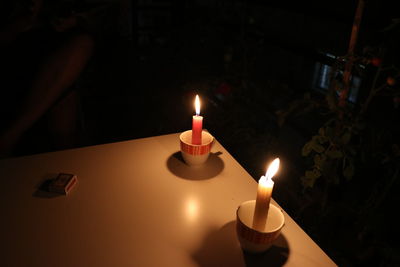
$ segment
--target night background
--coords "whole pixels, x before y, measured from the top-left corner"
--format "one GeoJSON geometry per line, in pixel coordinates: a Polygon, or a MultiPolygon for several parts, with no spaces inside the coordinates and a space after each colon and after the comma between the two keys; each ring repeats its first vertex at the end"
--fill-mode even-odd
{"type": "MultiPolygon", "coordinates": [[[[257,181],[265,172],[268,162],[278,156],[281,160],[281,170],[275,180],[274,198],[288,213],[339,266],[399,266],[398,224],[395,219],[399,201],[400,144],[399,140],[400,80],[399,62],[400,14],[389,1],[365,1],[363,12],[353,59],[347,56],[358,1],[244,1],[146,0],[138,1],[111,0],[107,1],[71,1],[66,7],[87,14],[85,26],[95,39],[95,50],[84,71],[72,87],[79,92],[79,141],[70,147],[87,146],[186,131],[191,127],[191,118],[194,113],[194,95],[199,94],[202,102],[201,113],[204,117],[204,126],[257,181]],[[352,61],[352,77],[345,105],[341,105],[339,99],[343,71],[348,61],[352,61]]],[[[51,144],[43,118],[24,134],[11,156],[20,156],[57,150],[61,149],[51,144]]]]}

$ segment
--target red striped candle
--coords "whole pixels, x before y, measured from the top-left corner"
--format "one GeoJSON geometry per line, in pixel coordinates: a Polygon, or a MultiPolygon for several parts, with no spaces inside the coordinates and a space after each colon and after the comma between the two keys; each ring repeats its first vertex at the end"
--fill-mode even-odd
{"type": "Polygon", "coordinates": [[[200,113],[200,103],[198,95],[196,95],[195,101],[195,105],[196,115],[193,116],[192,125],[192,144],[197,145],[201,145],[202,141],[202,127],[203,117],[199,115],[200,113]]]}

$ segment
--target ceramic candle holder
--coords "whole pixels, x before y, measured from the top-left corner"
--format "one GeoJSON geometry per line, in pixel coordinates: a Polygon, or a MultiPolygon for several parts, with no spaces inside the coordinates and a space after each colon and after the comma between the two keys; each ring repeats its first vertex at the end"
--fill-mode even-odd
{"type": "Polygon", "coordinates": [[[272,204],[270,204],[266,225],[264,231],[260,231],[256,230],[252,227],[253,222],[253,218],[256,200],[251,200],[242,203],[238,208],[236,213],[237,217],[236,222],[236,229],[238,238],[241,246],[243,250],[253,253],[260,253],[265,251],[269,249],[280,234],[281,230],[284,225],[284,217],[283,213],[279,208],[272,204]]]}
{"type": "Polygon", "coordinates": [[[207,132],[202,131],[202,141],[201,145],[196,145],[192,144],[192,130],[184,131],[180,136],[180,148],[182,156],[185,162],[190,166],[198,166],[206,162],[209,156],[213,143],[214,139],[212,135],[207,132]]]}

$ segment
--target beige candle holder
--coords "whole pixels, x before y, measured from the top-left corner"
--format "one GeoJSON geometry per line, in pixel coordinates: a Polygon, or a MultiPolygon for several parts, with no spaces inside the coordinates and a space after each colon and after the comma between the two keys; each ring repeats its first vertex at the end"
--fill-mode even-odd
{"type": "Polygon", "coordinates": [[[185,162],[190,166],[198,166],[206,162],[209,156],[212,146],[214,142],[214,137],[206,131],[202,131],[202,143],[199,145],[192,144],[192,130],[184,131],[180,136],[180,148],[182,156],[185,162]]]}
{"type": "Polygon", "coordinates": [[[280,234],[285,221],[283,213],[277,206],[270,204],[267,220],[265,227],[263,231],[259,231],[253,228],[253,219],[256,200],[249,200],[249,201],[243,202],[238,208],[236,213],[237,217],[236,222],[236,228],[238,239],[243,250],[254,253],[258,253],[263,252],[269,249],[280,234]]]}

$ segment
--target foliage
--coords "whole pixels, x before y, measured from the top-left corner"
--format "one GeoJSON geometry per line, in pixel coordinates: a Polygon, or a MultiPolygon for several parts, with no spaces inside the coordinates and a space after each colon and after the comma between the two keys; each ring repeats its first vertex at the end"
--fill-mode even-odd
{"type": "MultiPolygon", "coordinates": [[[[347,242],[334,235],[341,231],[333,230],[331,235],[327,229],[340,229],[340,223],[351,230],[350,234],[358,246],[343,248],[340,256],[346,259],[345,249],[353,250],[352,256],[345,260],[347,265],[349,260],[363,264],[376,257],[382,262],[394,260],[397,251],[385,249],[392,247],[395,241],[388,237],[394,234],[392,228],[386,225],[399,200],[398,189],[400,185],[400,76],[400,70],[396,66],[394,51],[387,48],[398,46],[388,43],[393,39],[387,38],[377,48],[366,47],[360,55],[352,53],[336,58],[331,67],[329,88],[324,96],[309,92],[301,99],[294,100],[286,109],[278,112],[278,121],[281,125],[291,117],[313,111],[312,116],[321,119],[314,122],[317,130],[303,146],[301,153],[306,162],[304,174],[300,179],[304,192],[297,216],[307,225],[308,230],[325,237],[328,245],[337,239],[339,244],[347,242]],[[347,89],[344,75],[348,61],[352,61],[351,76],[361,77],[362,82],[356,103],[350,102],[344,93],[347,89]]],[[[396,25],[389,27],[392,35],[399,36],[400,21],[393,21],[396,25]]]]}
{"type": "Polygon", "coordinates": [[[385,65],[385,47],[383,43],[380,48],[374,50],[367,47],[362,55],[349,54],[342,57],[338,57],[332,65],[330,76],[330,87],[323,100],[310,96],[310,93],[305,94],[304,98],[293,102],[287,110],[278,112],[278,120],[282,125],[289,115],[318,110],[325,114],[327,119],[319,128],[317,133],[303,146],[301,153],[311,165],[305,172],[301,179],[304,190],[312,189],[318,181],[322,180],[326,186],[335,185],[352,180],[363,167],[366,162],[370,163],[373,157],[379,165],[393,151],[374,151],[373,149],[383,149],[378,146],[372,148],[370,143],[379,142],[395,142],[387,145],[394,147],[399,146],[394,138],[384,140],[384,135],[391,131],[393,136],[395,129],[389,124],[395,124],[392,118],[399,112],[400,89],[398,82],[400,75],[400,70],[389,61],[385,65]],[[364,82],[359,95],[363,95],[356,104],[347,101],[341,102],[342,91],[350,89],[345,87],[344,77],[345,67],[352,60],[352,67],[351,74],[362,78],[364,82]],[[383,100],[392,100],[392,108],[387,106],[383,100]],[[382,110],[382,105],[386,105],[386,112],[382,110]],[[375,158],[378,153],[380,158],[375,158]],[[369,79],[372,74],[373,80],[369,79]],[[368,150],[369,154],[364,154],[368,150]]]}
{"type": "MultiPolygon", "coordinates": [[[[355,161],[365,162],[365,155],[361,154],[367,142],[372,142],[376,139],[381,139],[383,132],[376,128],[383,125],[376,125],[375,120],[377,114],[369,114],[370,106],[376,98],[383,96],[392,98],[394,103],[393,113],[397,107],[397,99],[400,92],[399,88],[392,81],[400,76],[399,70],[392,66],[390,67],[379,67],[376,74],[368,95],[358,106],[348,104],[342,108],[339,104],[337,95],[339,95],[342,89],[340,81],[336,76],[331,82],[331,87],[325,99],[327,107],[331,115],[329,120],[320,127],[318,133],[311,138],[303,147],[302,152],[303,157],[313,157],[313,164],[311,169],[306,171],[304,176],[301,178],[304,188],[312,188],[318,179],[322,176],[329,184],[339,184],[341,180],[349,181],[355,176],[356,168],[355,161]],[[395,76],[388,76],[383,83],[377,86],[377,82],[388,72],[395,73],[395,76]],[[364,159],[360,159],[361,155],[364,159]]],[[[395,123],[388,118],[388,113],[382,112],[378,122],[386,121],[389,123],[395,123]]],[[[371,151],[373,156],[379,151],[371,151]]],[[[365,72],[360,74],[365,77],[365,72]]],[[[389,126],[385,124],[386,130],[389,126]]],[[[381,155],[382,158],[388,155],[381,155]]]]}

